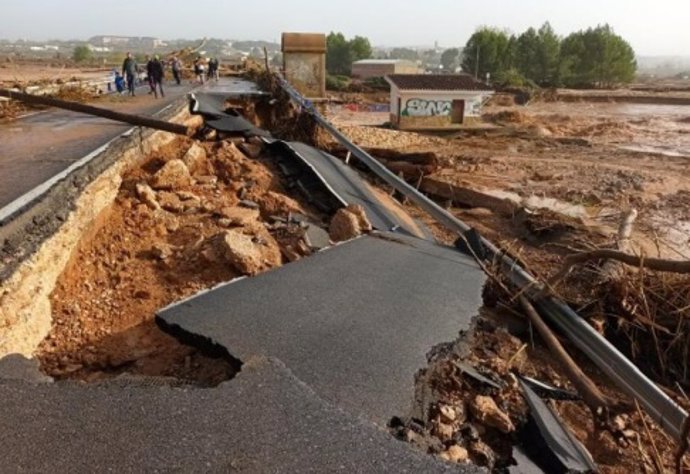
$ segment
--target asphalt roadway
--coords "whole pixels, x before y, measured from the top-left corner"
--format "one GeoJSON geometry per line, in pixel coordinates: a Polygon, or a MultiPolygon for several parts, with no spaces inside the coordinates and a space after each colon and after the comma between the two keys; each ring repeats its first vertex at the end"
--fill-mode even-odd
{"type": "MultiPolygon", "coordinates": [[[[0,124],[0,209],[69,166],[73,163],[132,127],[128,124],[123,124],[109,120],[80,113],[51,108],[16,120],[0,124]]],[[[193,89],[195,85],[186,82],[179,86],[168,81],[164,86],[167,97],[157,99],[147,94],[148,86],[138,87],[136,97],[120,96],[111,94],[94,101],[92,105],[130,114],[152,115],[161,110],[193,89]]]]}

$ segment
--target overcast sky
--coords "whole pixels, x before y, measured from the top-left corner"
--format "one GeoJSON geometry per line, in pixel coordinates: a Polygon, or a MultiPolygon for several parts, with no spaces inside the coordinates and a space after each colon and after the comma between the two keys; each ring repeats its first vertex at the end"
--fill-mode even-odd
{"type": "Polygon", "coordinates": [[[2,0],[0,11],[0,39],[83,39],[100,34],[186,38],[216,37],[221,38],[278,40],[282,31],[303,31],[318,32],[341,31],[348,36],[357,34],[369,37],[374,45],[396,46],[407,45],[432,45],[437,40],[441,46],[461,46],[479,25],[496,25],[518,33],[530,26],[538,26],[548,19],[560,35],[606,22],[632,44],[637,53],[643,55],[690,55],[690,0],[377,0],[242,0],[2,0]]]}

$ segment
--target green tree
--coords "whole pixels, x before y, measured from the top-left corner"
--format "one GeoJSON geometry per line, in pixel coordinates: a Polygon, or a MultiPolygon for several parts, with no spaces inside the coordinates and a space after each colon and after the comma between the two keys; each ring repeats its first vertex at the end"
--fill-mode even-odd
{"type": "Polygon", "coordinates": [[[455,72],[455,71],[459,64],[459,58],[460,52],[458,48],[451,48],[443,51],[440,60],[444,70],[455,72]]]}
{"type": "Polygon", "coordinates": [[[473,34],[468,41],[463,51],[462,69],[469,74],[476,74],[478,78],[484,78],[487,73],[493,76],[503,72],[511,67],[512,61],[512,47],[514,42],[505,31],[496,28],[482,27],[473,34]]]}
{"type": "Polygon", "coordinates": [[[573,33],[563,40],[561,51],[561,69],[564,84],[570,87],[611,87],[617,84],[631,83],[634,79],[637,69],[635,54],[630,44],[614,32],[608,24],[573,33]]]}
{"type": "Polygon", "coordinates": [[[88,60],[92,58],[92,52],[89,47],[84,45],[80,45],[75,47],[73,51],[72,57],[75,62],[83,62],[88,60]]]}
{"type": "Polygon", "coordinates": [[[349,41],[349,46],[351,53],[352,60],[354,61],[371,58],[372,54],[372,47],[368,38],[363,37],[359,36],[355,36],[352,40],[349,41]]]}
{"type": "Polygon", "coordinates": [[[329,74],[336,75],[350,75],[352,62],[358,60],[370,58],[372,55],[372,48],[368,38],[357,36],[348,41],[342,33],[337,33],[331,32],[327,37],[327,46],[326,67],[329,74]]]}
{"type": "Polygon", "coordinates": [[[327,38],[327,44],[326,67],[329,74],[336,75],[349,75],[351,72],[352,54],[348,42],[342,33],[337,33],[331,32],[327,38]]]}
{"type": "Polygon", "coordinates": [[[561,41],[547,21],[538,31],[533,28],[529,28],[516,39],[514,43],[513,59],[514,65],[524,77],[542,86],[555,86],[559,82],[560,70],[560,57],[561,41]]]}

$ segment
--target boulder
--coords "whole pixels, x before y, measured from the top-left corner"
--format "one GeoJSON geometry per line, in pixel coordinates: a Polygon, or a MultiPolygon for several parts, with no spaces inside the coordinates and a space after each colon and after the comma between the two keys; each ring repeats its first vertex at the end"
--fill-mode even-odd
{"type": "Polygon", "coordinates": [[[164,189],[168,190],[177,189],[189,186],[193,183],[193,181],[189,170],[183,161],[178,159],[174,159],[169,161],[157,172],[152,176],[151,185],[154,189],[164,189]]]}
{"type": "Polygon", "coordinates": [[[191,173],[194,173],[202,170],[207,156],[205,149],[195,143],[194,143],[186,152],[182,159],[183,162],[191,173]]]}
{"type": "Polygon", "coordinates": [[[338,210],[332,219],[329,228],[329,234],[332,241],[338,242],[352,239],[372,230],[372,226],[366,215],[364,209],[359,205],[350,205],[338,210]]]}

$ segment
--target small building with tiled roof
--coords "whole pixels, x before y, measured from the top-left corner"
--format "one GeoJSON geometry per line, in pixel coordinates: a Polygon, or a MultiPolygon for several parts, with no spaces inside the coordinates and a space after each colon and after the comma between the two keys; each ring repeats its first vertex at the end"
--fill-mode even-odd
{"type": "Polygon", "coordinates": [[[479,120],[483,103],[493,94],[493,88],[467,74],[392,74],[385,77],[391,88],[390,99],[391,123],[399,129],[442,129],[459,127],[479,120]]]}

